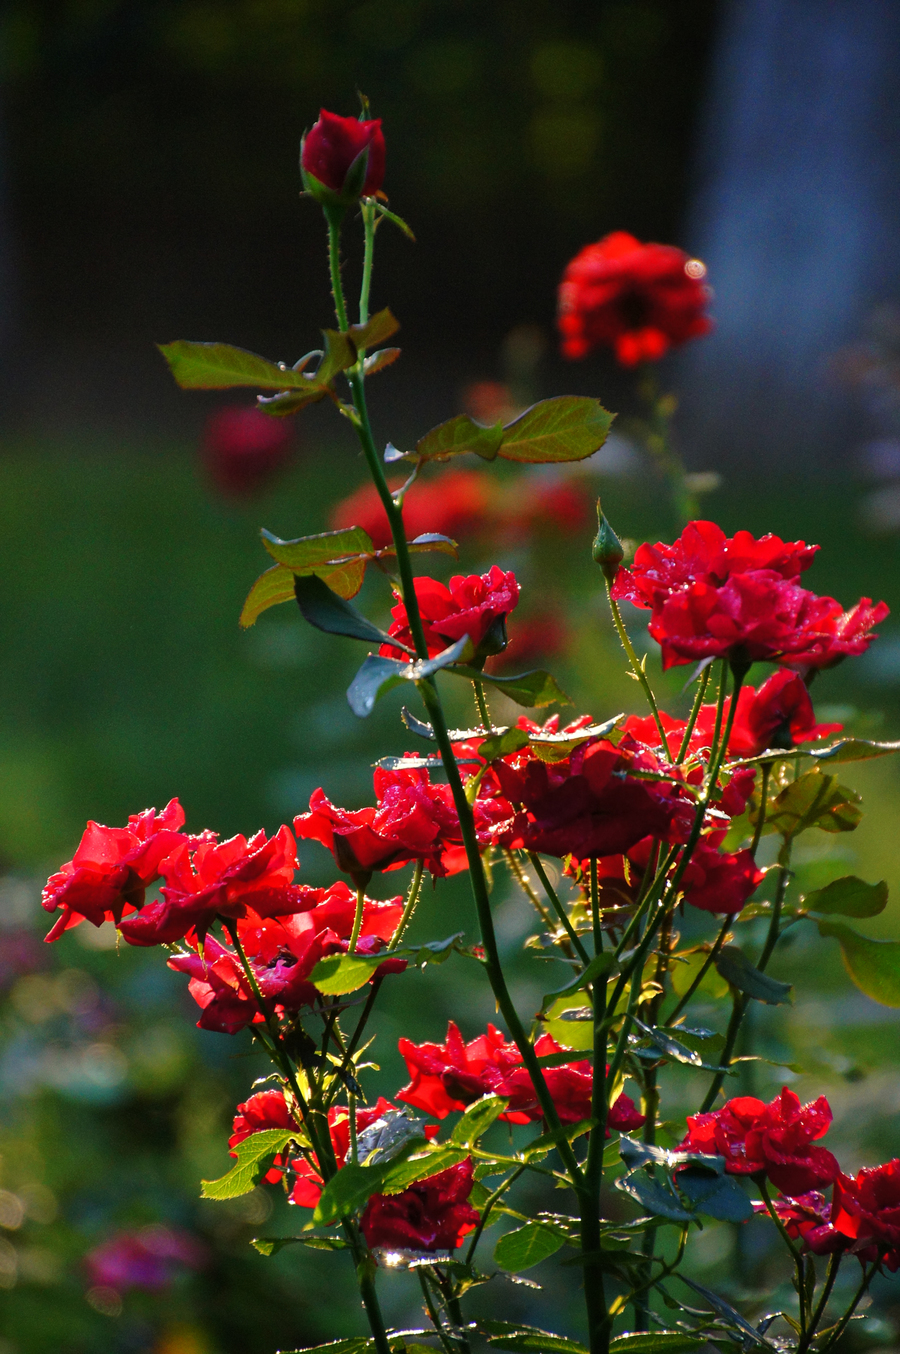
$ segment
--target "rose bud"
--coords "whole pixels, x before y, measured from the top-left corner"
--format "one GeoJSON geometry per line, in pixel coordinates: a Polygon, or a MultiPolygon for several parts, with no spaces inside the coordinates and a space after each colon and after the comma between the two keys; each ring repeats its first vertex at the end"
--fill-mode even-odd
{"type": "Polygon", "coordinates": [[[354,206],[361,196],[373,196],[380,188],[384,177],[385,163],[385,145],[380,119],[362,121],[349,117],[342,117],[322,109],[318,121],[303,138],[301,145],[301,172],[305,189],[318,201],[327,207],[344,208],[354,206]]]}
{"type": "Polygon", "coordinates": [[[592,556],[595,562],[601,569],[610,586],[615,582],[616,575],[624,557],[624,551],[620,541],[603,513],[599,498],[597,502],[598,530],[592,545],[592,556]]]}

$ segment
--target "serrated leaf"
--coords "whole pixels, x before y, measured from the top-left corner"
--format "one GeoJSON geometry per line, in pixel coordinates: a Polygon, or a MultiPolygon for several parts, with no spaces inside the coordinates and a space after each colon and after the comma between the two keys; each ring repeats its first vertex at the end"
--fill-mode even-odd
{"type": "Polygon", "coordinates": [[[398,347],[388,347],[371,354],[364,359],[363,371],[366,376],[375,374],[391,365],[399,358],[402,350],[398,347]]]}
{"type": "Polygon", "coordinates": [[[803,910],[826,914],[836,914],[858,918],[865,918],[880,914],[888,903],[888,885],[884,880],[872,885],[852,875],[833,881],[823,888],[804,896],[802,902],[803,910]]]}
{"type": "Polygon", "coordinates": [[[356,527],[326,532],[286,541],[281,539],[264,529],[260,533],[264,547],[275,561],[287,566],[295,572],[306,573],[321,565],[332,563],[350,556],[372,554],[374,547],[370,536],[362,527],[356,527]]]}
{"type": "Polygon", "coordinates": [[[505,459],[530,463],[553,463],[583,460],[598,450],[606,440],[614,416],[604,409],[599,400],[582,396],[559,396],[536,403],[503,429],[499,455],[505,459]]]}
{"type": "Polygon", "coordinates": [[[399,1193],[418,1181],[433,1176],[465,1160],[468,1155],[468,1148],[445,1144],[417,1154],[390,1167],[385,1174],[378,1191],[385,1194],[399,1193]]]}
{"type": "Polygon", "coordinates": [[[633,1021],[634,1025],[641,1030],[646,1038],[659,1053],[671,1060],[698,1068],[707,1068],[707,1070],[720,1070],[708,1068],[701,1055],[697,1052],[680,1043],[665,1030],[655,1027],[649,1027],[635,1017],[633,1021]]]}
{"type": "Polygon", "coordinates": [[[384,342],[399,330],[400,325],[388,307],[374,314],[365,325],[354,324],[349,327],[348,334],[356,349],[365,349],[384,342]]]}
{"type": "Polygon", "coordinates": [[[610,1354],[684,1354],[705,1348],[707,1344],[706,1339],[679,1332],[655,1331],[651,1333],[625,1333],[611,1340],[609,1344],[610,1354]]]}
{"type": "Polygon", "coordinates": [[[426,459],[449,456],[471,452],[487,460],[495,460],[504,436],[504,429],[501,421],[492,427],[486,427],[475,422],[467,414],[461,414],[431,430],[417,442],[415,450],[417,456],[426,459]]]}
{"type": "Polygon", "coordinates": [[[261,1255],[268,1256],[275,1254],[288,1245],[299,1244],[311,1249],[331,1251],[347,1248],[348,1243],[340,1238],[307,1236],[273,1238],[267,1237],[252,1238],[251,1244],[261,1255]]]}
{"type": "Polygon", "coordinates": [[[381,1182],[387,1168],[383,1166],[360,1166],[351,1162],[344,1165],[326,1184],[314,1210],[313,1221],[316,1225],[326,1226],[363,1208],[372,1194],[380,1192],[381,1182]]]}
{"type": "Polygon", "coordinates": [[[493,1095],[487,1095],[470,1105],[451,1133],[451,1143],[462,1146],[473,1146],[505,1109],[508,1103],[507,1099],[493,1095]]]}
{"type": "Polygon", "coordinates": [[[324,995],[343,995],[357,990],[367,983],[380,963],[384,961],[386,954],[367,956],[353,954],[332,954],[318,961],[307,979],[324,995]]]}
{"type": "Polygon", "coordinates": [[[542,761],[553,763],[565,759],[576,748],[590,739],[605,737],[614,730],[616,726],[624,716],[620,714],[606,721],[571,732],[562,731],[555,734],[547,733],[533,734],[529,735],[529,743],[542,761]]]}
{"type": "MultiPolygon", "coordinates": [[[[669,971],[669,975],[674,992],[680,997],[685,995],[708,957],[706,952],[698,951],[681,956],[677,956],[669,971]]],[[[729,990],[728,983],[718,972],[713,963],[707,970],[696,991],[717,999],[726,996],[729,990]]]]}
{"type": "Polygon", "coordinates": [[[536,670],[513,677],[501,677],[459,664],[453,671],[457,675],[491,684],[516,703],[527,708],[542,707],[556,702],[570,704],[570,700],[558,685],[552,675],[542,670],[536,670]]]}
{"type": "Polygon", "coordinates": [[[841,785],[835,777],[813,768],[785,787],[768,806],[765,830],[778,832],[789,838],[813,826],[829,832],[840,832],[854,830],[863,816],[858,806],[862,798],[854,791],[841,785]]]}
{"type": "Polygon", "coordinates": [[[679,1166],[693,1166],[707,1175],[719,1176],[723,1174],[725,1165],[724,1156],[667,1149],[640,1141],[623,1135],[614,1146],[630,1171],[651,1165],[660,1166],[670,1171],[679,1166]]]}
{"type": "Polygon", "coordinates": [[[677,1187],[687,1198],[692,1209],[702,1215],[729,1222],[745,1222],[754,1215],[753,1204],[732,1175],[711,1175],[707,1173],[685,1170],[677,1172],[677,1187]]]}
{"type": "Polygon", "coordinates": [[[532,1221],[520,1228],[505,1234],[498,1239],[494,1251],[494,1262],[511,1273],[518,1273],[539,1263],[555,1253],[565,1244],[565,1238],[556,1231],[537,1222],[532,1221]]]}
{"type": "Polygon", "coordinates": [[[680,1222],[690,1221],[693,1215],[684,1208],[671,1186],[658,1180],[635,1175],[631,1175],[615,1180],[615,1187],[633,1198],[652,1215],[680,1222]]]}
{"type": "Polygon", "coordinates": [[[484,1320],[480,1323],[487,1335],[487,1341],[492,1347],[515,1351],[526,1354],[588,1354],[586,1347],[574,1340],[547,1332],[535,1327],[518,1323],[484,1320]]]}
{"type": "Polygon", "coordinates": [[[325,582],[315,574],[294,576],[294,593],[304,619],[316,628],[328,633],[359,639],[369,643],[389,643],[393,645],[393,641],[346,600],[337,596],[325,582]]]}
{"type": "Polygon", "coordinates": [[[157,346],[167,362],[178,385],[185,389],[225,389],[243,386],[280,391],[298,389],[308,392],[311,386],[317,386],[315,380],[292,368],[279,365],[241,348],[214,342],[197,342],[180,340],[157,346]]]}
{"type": "Polygon", "coordinates": [[[266,571],[256,580],[244,603],[239,620],[241,628],[250,628],[264,611],[275,605],[294,600],[294,576],[291,570],[282,565],[276,565],[266,571]]]}
{"type": "Polygon", "coordinates": [[[837,939],[841,947],[843,962],[850,977],[859,990],[880,1004],[894,1008],[900,1007],[900,941],[878,940],[863,936],[844,923],[836,921],[820,921],[817,926],[821,935],[837,939]]]}
{"type": "Polygon", "coordinates": [[[513,727],[490,735],[482,740],[478,749],[478,755],[488,761],[492,761],[520,750],[529,744],[528,731],[513,727]]]}
{"type": "Polygon", "coordinates": [[[820,761],[831,761],[838,763],[864,760],[888,755],[900,751],[900,742],[884,742],[850,738],[842,740],[824,749],[813,750],[809,755],[820,761]]]}
{"type": "Polygon", "coordinates": [[[382,1116],[358,1134],[357,1150],[360,1163],[366,1166],[384,1165],[398,1156],[409,1142],[425,1138],[423,1122],[407,1110],[387,1109],[382,1116]]]}
{"type": "Polygon", "coordinates": [[[468,636],[463,636],[459,641],[431,659],[405,662],[371,654],[364,660],[347,691],[347,698],[353,712],[359,717],[363,718],[370,714],[377,700],[402,682],[417,682],[456,662],[469,644],[468,636]]]}
{"type": "MultiPolygon", "coordinates": [[[[375,1349],[375,1342],[373,1338],[359,1337],[352,1337],[333,1341],[320,1345],[292,1351],[279,1351],[279,1354],[364,1354],[375,1349]]],[[[397,1349],[396,1345],[392,1344],[392,1349],[397,1349]]]]}
{"type": "Polygon", "coordinates": [[[357,354],[355,344],[347,334],[334,330],[327,329],[322,332],[325,340],[325,354],[314,378],[318,385],[326,386],[341,372],[354,365],[357,360],[357,354]]]}
{"type": "Polygon", "coordinates": [[[752,998],[770,1005],[790,1004],[792,985],[779,982],[755,967],[737,946],[724,946],[715,960],[715,965],[719,972],[731,985],[752,998]]]}
{"type": "Polygon", "coordinates": [[[296,1138],[299,1130],[268,1129],[251,1134],[235,1147],[237,1162],[226,1175],[214,1181],[202,1181],[201,1198],[223,1200],[239,1197],[251,1191],[255,1186],[263,1169],[263,1163],[281,1151],[291,1140],[296,1138]]]}

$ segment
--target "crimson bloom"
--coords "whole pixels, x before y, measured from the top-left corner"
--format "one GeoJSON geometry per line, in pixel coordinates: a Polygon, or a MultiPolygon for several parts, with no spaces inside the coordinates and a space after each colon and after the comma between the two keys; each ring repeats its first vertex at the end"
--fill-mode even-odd
{"type": "Polygon", "coordinates": [[[201,454],[210,477],[215,485],[223,494],[237,498],[252,494],[268,483],[289,458],[293,443],[293,428],[290,420],[273,418],[254,406],[228,406],[213,414],[206,424],[201,443],[201,454]]]}
{"type": "Polygon", "coordinates": [[[688,1133],[678,1150],[723,1155],[727,1173],[751,1175],[763,1172],[785,1194],[796,1196],[831,1183],[839,1173],[838,1163],[829,1150],[812,1145],[828,1131],[832,1118],[831,1109],[825,1096],[803,1107],[794,1092],[785,1086],[769,1105],[753,1097],[737,1097],[716,1111],[687,1116],[688,1133]]]}
{"type": "Polygon", "coordinates": [[[160,814],[151,808],[129,817],[127,828],[112,828],[90,821],[73,858],[48,880],[42,894],[42,905],[49,912],[60,910],[62,914],[46,937],[47,942],[55,940],[68,928],[88,919],[98,927],[107,919],[119,925],[125,912],[132,912],[143,905],[146,887],[158,878],[162,861],[187,840],[180,832],[186,818],[177,799],[173,799],[160,814]]]}
{"type": "Polygon", "coordinates": [[[360,120],[350,117],[342,117],[321,108],[319,119],[304,137],[301,146],[301,168],[306,189],[318,200],[328,205],[351,206],[362,196],[372,196],[380,190],[384,177],[386,148],[380,120],[360,120]]]}
{"type": "MultiPolygon", "coordinates": [[[[485,527],[490,498],[490,489],[486,477],[472,470],[455,469],[446,471],[429,482],[415,482],[404,497],[403,516],[406,533],[410,540],[423,533],[439,533],[456,540],[468,538],[485,527]]],[[[382,502],[374,485],[366,484],[338,503],[331,511],[331,525],[335,528],[362,527],[370,536],[376,549],[392,545],[392,534],[382,502]]],[[[392,483],[392,489],[400,489],[402,481],[392,483]]]]}
{"type": "Polygon", "coordinates": [[[481,1214],[468,1202],[474,1182],[474,1167],[471,1157],[433,1176],[420,1180],[401,1193],[393,1195],[373,1195],[359,1222],[369,1248],[384,1248],[430,1252],[457,1249],[464,1236],[477,1225],[481,1214]]]}
{"type": "MultiPolygon", "coordinates": [[[[773,1201],[773,1207],[791,1239],[801,1241],[808,1250],[817,1255],[831,1254],[848,1246],[848,1238],[836,1230],[832,1222],[833,1206],[820,1191],[810,1191],[796,1197],[780,1197],[773,1201]]],[[[753,1205],[755,1212],[767,1213],[766,1204],[760,1202],[753,1205]]]]}
{"type": "Polygon", "coordinates": [[[562,857],[573,853],[578,859],[624,853],[647,835],[683,841],[692,817],[691,806],[672,782],[637,779],[630,771],[660,772],[663,768],[657,756],[626,739],[617,747],[603,738],[581,744],[568,758],[550,765],[540,760],[530,747],[494,763],[493,768],[503,796],[522,808],[508,824],[501,824],[494,835],[501,846],[562,857]]]}
{"type": "MultiPolygon", "coordinates": [[[[295,817],[294,827],[298,837],[317,840],[331,851],[339,868],[358,880],[367,881],[373,871],[398,869],[412,860],[422,860],[433,875],[444,875],[465,868],[465,853],[461,850],[462,836],[449,785],[432,783],[426,768],[391,770],[375,768],[374,783],[378,806],[349,811],[332,805],[320,788],[312,793],[309,812],[295,817]]],[[[482,801],[475,806],[476,831],[482,844],[487,845],[490,824],[511,815],[511,807],[503,801],[482,801]]]]}
{"type": "Polygon", "coordinates": [[[834,1190],[832,1216],[833,1226],[851,1245],[862,1261],[880,1259],[892,1272],[900,1268],[900,1159],[895,1159],[885,1164],[860,1170],[854,1178],[839,1173],[834,1190]]]}
{"type": "Polygon", "coordinates": [[[698,909],[714,913],[735,914],[740,911],[764,878],[764,871],[757,868],[751,850],[745,850],[735,853],[723,852],[720,848],[725,831],[708,834],[698,841],[682,876],[681,885],[686,901],[698,909]]]}
{"type": "MultiPolygon", "coordinates": [[[[291,1129],[300,1127],[285,1099],[282,1090],[274,1088],[255,1093],[245,1102],[237,1105],[232,1131],[228,1144],[231,1150],[254,1133],[272,1129],[291,1129]]],[[[274,1158],[274,1165],[266,1173],[264,1178],[271,1183],[277,1183],[282,1174],[283,1158],[279,1155],[274,1158]]],[[[237,1157],[236,1151],[230,1150],[230,1155],[237,1157]]]]}
{"type": "Polygon", "coordinates": [[[581,250],[567,265],[559,290],[558,326],[562,337],[562,350],[565,357],[578,359],[598,347],[611,347],[620,365],[633,366],[641,361],[658,361],[670,347],[710,332],[713,324],[704,311],[712,293],[702,280],[706,271],[704,265],[674,246],[640,242],[625,231],[616,231],[581,250]]]}
{"type": "Polygon", "coordinates": [[[201,1269],[209,1262],[207,1248],[196,1238],[183,1230],[157,1224],[152,1224],[135,1231],[122,1231],[115,1234],[89,1252],[84,1259],[91,1284],[113,1289],[120,1293],[133,1288],[157,1292],[170,1286],[181,1268],[201,1269]]]}
{"type": "MultiPolygon", "coordinates": [[[[521,1053],[513,1042],[507,1042],[499,1029],[489,1024],[487,1032],[466,1043],[454,1022],[449,1022],[445,1044],[425,1043],[417,1046],[404,1037],[397,1042],[412,1079],[396,1098],[441,1119],[454,1110],[461,1110],[487,1093],[508,1098],[509,1104],[502,1118],[512,1123],[529,1123],[543,1116],[531,1078],[523,1065],[521,1053]]],[[[562,1123],[575,1123],[591,1116],[592,1066],[587,1060],[544,1069],[544,1077],[562,1123]]],[[[625,1130],[642,1126],[645,1120],[629,1097],[621,1094],[610,1108],[607,1123],[610,1128],[625,1130]]],[[[547,1033],[534,1044],[538,1057],[560,1052],[563,1048],[547,1033]]]]}
{"type": "Polygon", "coordinates": [[[203,935],[216,917],[239,918],[250,912],[262,917],[281,916],[299,909],[303,891],[292,884],[297,865],[296,845],[288,827],[283,825],[269,841],[262,830],[249,840],[240,834],[222,843],[203,841],[193,847],[185,840],[164,864],[165,886],[161,889],[162,899],[145,907],[139,914],[125,919],[120,926],[123,936],[131,944],[141,946],[171,943],[184,938],[191,929],[203,935]]]}
{"type": "MultiPolygon", "coordinates": [[[[354,923],[356,896],[341,880],[326,890],[298,886],[294,913],[276,918],[262,918],[251,912],[236,923],[238,935],[264,1001],[277,1015],[298,1010],[314,1001],[318,993],[308,977],[319,960],[329,954],[346,952],[354,923]]],[[[188,975],[190,993],[202,1010],[198,1027],[233,1034],[262,1018],[257,999],[237,954],[207,934],[201,952],[176,953],[168,962],[170,968],[188,975]]],[[[403,910],[402,897],[383,902],[365,898],[361,931],[355,952],[375,955],[393,935],[403,910]]],[[[401,971],[406,965],[403,959],[386,958],[375,975],[401,971]]]]}
{"type": "Polygon", "coordinates": [[[816,637],[806,651],[788,660],[793,665],[806,668],[821,669],[833,667],[849,656],[858,656],[865,652],[876,636],[871,633],[874,626],[884,620],[889,614],[889,608],[883,601],[875,604],[868,598],[863,598],[847,612],[841,611],[838,603],[824,635],[816,637]]]}
{"type": "MultiPolygon", "coordinates": [[[[505,572],[495,565],[485,575],[453,576],[447,585],[426,576],[415,578],[414,585],[429,655],[434,656],[467,635],[478,657],[502,651],[506,647],[505,618],[518,604],[519,588],[513,572],[505,572]]],[[[391,612],[393,619],[387,633],[412,648],[413,642],[404,601],[399,600],[391,612]]],[[[383,645],[380,650],[381,655],[396,657],[398,652],[391,646],[383,645]]]]}

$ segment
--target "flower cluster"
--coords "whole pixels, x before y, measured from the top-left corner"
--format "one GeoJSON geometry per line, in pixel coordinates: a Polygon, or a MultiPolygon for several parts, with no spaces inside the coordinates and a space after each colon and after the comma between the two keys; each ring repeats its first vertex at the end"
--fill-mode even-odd
{"type": "Polygon", "coordinates": [[[744,530],[729,538],[714,522],[691,521],[674,544],[640,545],[630,569],[620,568],[613,584],[613,597],[652,612],[648,630],[661,647],[664,668],[719,657],[743,666],[756,661],[773,661],[804,670],[830,667],[849,655],[864,653],[874,637],[871,629],[888,615],[887,605],[864,598],[848,612],[834,598],[818,596],[798,585],[797,578],[812,563],[817,547],[800,542],[788,543],[771,534],[757,540],[744,530]]]}

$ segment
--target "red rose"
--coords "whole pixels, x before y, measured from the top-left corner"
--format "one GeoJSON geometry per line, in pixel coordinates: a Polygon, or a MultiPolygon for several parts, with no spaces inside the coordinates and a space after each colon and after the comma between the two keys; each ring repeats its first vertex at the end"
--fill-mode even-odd
{"type": "Polygon", "coordinates": [[[764,872],[756,867],[752,853],[748,849],[732,855],[719,850],[720,840],[726,834],[717,832],[700,839],[697,843],[682,877],[681,885],[686,901],[699,909],[714,913],[735,914],[739,912],[764,878],[764,872]]]}
{"type": "Polygon", "coordinates": [[[880,1259],[892,1272],[900,1268],[900,1159],[895,1159],[885,1164],[860,1170],[854,1179],[840,1173],[835,1183],[832,1214],[833,1225],[840,1235],[847,1238],[862,1261],[880,1259]],[[870,1247],[862,1246],[867,1241],[872,1242],[870,1247]]]}
{"type": "Polygon", "coordinates": [[[236,497],[252,494],[269,482],[289,457],[293,442],[293,429],[290,420],[273,418],[254,406],[227,406],[210,417],[205,427],[201,444],[201,455],[214,485],[224,494],[236,497]]]}
{"type": "Polygon", "coordinates": [[[98,928],[106,919],[120,924],[124,912],[131,912],[143,905],[146,887],[158,878],[162,861],[187,839],[179,831],[186,819],[177,799],[173,799],[160,814],[151,808],[129,818],[127,828],[112,828],[90,821],[73,858],[48,880],[42,894],[42,906],[49,911],[61,910],[62,914],[46,937],[47,941],[55,940],[68,928],[88,919],[98,928]]]}
{"type": "MultiPolygon", "coordinates": [[[[233,1122],[233,1129],[228,1145],[231,1150],[254,1133],[272,1129],[299,1129],[299,1124],[292,1113],[281,1090],[269,1089],[252,1095],[247,1102],[238,1104],[233,1122]]],[[[278,1183],[283,1173],[283,1160],[280,1154],[274,1158],[274,1165],[266,1173],[264,1178],[271,1183],[278,1183]]],[[[229,1155],[236,1157],[237,1153],[232,1150],[229,1155]]]]}
{"type": "MultiPolygon", "coordinates": [[[[356,896],[342,880],[327,889],[297,887],[294,914],[264,919],[251,912],[237,922],[238,935],[265,1003],[278,1014],[297,1010],[315,1000],[317,993],[308,977],[319,960],[329,954],[347,952],[355,915],[356,896]]],[[[262,1018],[256,998],[236,953],[207,934],[202,951],[176,954],[169,961],[169,967],[189,975],[189,991],[203,1011],[198,1026],[231,1034],[262,1018]]],[[[385,902],[365,899],[361,931],[356,952],[375,955],[392,936],[403,911],[403,899],[399,897],[385,902]]],[[[406,960],[387,957],[375,975],[403,971],[406,960]]]]}
{"type": "MultiPolygon", "coordinates": [[[[429,655],[434,656],[467,635],[478,656],[499,652],[506,647],[505,618],[518,604],[519,588],[513,572],[506,573],[497,566],[493,566],[486,575],[452,576],[448,586],[428,577],[415,578],[414,585],[429,655]]],[[[388,633],[412,649],[413,643],[405,605],[401,599],[392,610],[393,620],[388,633]]],[[[381,655],[396,657],[398,652],[392,646],[383,645],[380,650],[381,655]]]]}
{"type": "Polygon", "coordinates": [[[353,118],[339,116],[321,108],[319,120],[304,137],[301,146],[301,166],[305,187],[316,199],[330,206],[352,206],[362,196],[372,196],[378,192],[383,182],[385,166],[385,143],[380,120],[361,121],[353,118]]]}
{"type": "MultiPolygon", "coordinates": [[[[405,495],[403,506],[403,518],[406,535],[411,540],[423,533],[439,533],[461,541],[486,528],[490,491],[487,479],[475,470],[448,470],[429,482],[416,482],[405,495]]],[[[377,549],[392,545],[392,533],[375,485],[366,484],[336,505],[331,512],[331,525],[336,529],[361,526],[369,535],[377,549]]],[[[391,485],[394,490],[402,485],[399,481],[391,485]]]]}
{"type": "Polygon", "coordinates": [[[146,946],[171,943],[182,939],[192,928],[202,934],[217,917],[239,918],[250,912],[262,917],[281,916],[299,909],[301,891],[292,884],[297,865],[296,845],[289,829],[284,825],[268,842],[262,829],[249,841],[241,834],[221,843],[206,840],[192,848],[186,841],[165,863],[162,899],[145,907],[139,914],[125,919],[119,926],[125,939],[133,945],[146,946]]]}
{"type": "Polygon", "coordinates": [[[831,668],[848,656],[856,656],[865,652],[876,636],[871,633],[873,626],[884,620],[889,614],[889,608],[883,601],[873,605],[871,598],[862,598],[850,611],[842,612],[838,603],[824,634],[816,636],[808,650],[787,660],[793,666],[816,668],[831,668]]]}
{"type": "MultiPolygon", "coordinates": [[[[832,1206],[821,1192],[811,1191],[796,1197],[779,1197],[773,1203],[774,1210],[791,1238],[802,1242],[806,1249],[817,1255],[825,1255],[843,1249],[849,1244],[847,1238],[835,1229],[831,1220],[832,1206]]],[[[760,1202],[753,1205],[755,1211],[761,1214],[769,1212],[765,1204],[760,1202]]]]}
{"type": "Polygon", "coordinates": [[[563,339],[562,352],[567,358],[581,358],[597,347],[610,347],[621,364],[630,367],[640,362],[659,360],[670,347],[710,332],[713,324],[704,311],[712,293],[702,281],[706,268],[674,245],[642,244],[627,232],[616,231],[583,249],[566,267],[559,290],[558,326],[563,339]]]}
{"type": "Polygon", "coordinates": [[[737,1097],[716,1111],[687,1117],[688,1133],[678,1150],[723,1155],[727,1173],[750,1175],[765,1172],[773,1183],[786,1194],[796,1196],[835,1181],[839,1171],[838,1163],[830,1151],[811,1145],[826,1133],[833,1117],[825,1096],[803,1107],[796,1094],[786,1087],[769,1105],[753,1097],[737,1097]]]}
{"type": "MultiPolygon", "coordinates": [[[[323,1180],[311,1163],[301,1156],[289,1162],[293,1180],[289,1202],[300,1206],[314,1208],[318,1202],[323,1188],[323,1180]]],[[[338,1168],[344,1166],[349,1150],[350,1141],[348,1108],[341,1106],[332,1106],[328,1112],[329,1134],[338,1168]]],[[[375,1105],[368,1107],[356,1106],[356,1128],[359,1135],[396,1107],[380,1096],[375,1105]]],[[[423,1125],[425,1137],[432,1137],[438,1132],[436,1125],[423,1125]]]]}
{"type": "Polygon", "coordinates": [[[474,1181],[474,1169],[471,1157],[435,1175],[419,1181],[401,1193],[393,1195],[373,1195],[361,1219],[360,1226],[369,1247],[431,1252],[457,1249],[464,1236],[477,1225],[481,1214],[468,1203],[474,1181]]]}
{"type": "MultiPolygon", "coordinates": [[[[397,1043],[412,1079],[396,1098],[441,1119],[453,1110],[461,1110],[484,1095],[493,1094],[509,1099],[509,1105],[501,1118],[514,1123],[534,1122],[543,1116],[531,1078],[524,1066],[520,1051],[513,1042],[506,1042],[501,1031],[489,1024],[486,1033],[465,1044],[457,1026],[450,1021],[445,1044],[415,1044],[404,1038],[397,1043]]],[[[544,1069],[544,1077],[562,1123],[574,1123],[591,1116],[592,1065],[586,1060],[544,1069]]],[[[643,1126],[644,1119],[628,1096],[620,1095],[609,1110],[608,1127],[626,1129],[643,1126]]],[[[534,1045],[538,1057],[561,1052],[563,1048],[549,1035],[542,1035],[534,1045]]]]}
{"type": "Polygon", "coordinates": [[[529,748],[494,763],[493,770],[504,797],[523,808],[494,834],[499,845],[562,857],[571,853],[579,859],[623,853],[647,835],[684,841],[692,816],[691,807],[672,783],[629,777],[629,770],[656,772],[663,768],[653,753],[625,740],[617,747],[605,739],[582,743],[568,758],[550,765],[542,761],[529,748]]]}
{"type": "Polygon", "coordinates": [[[793,579],[810,566],[819,547],[800,541],[789,543],[770,533],[758,539],[743,529],[729,539],[717,524],[702,520],[689,522],[675,543],[642,544],[637,550],[631,569],[619,568],[612,590],[615,599],[631,601],[634,605],[645,608],[656,606],[672,593],[693,582],[704,582],[716,587],[724,585],[733,574],[764,570],[772,572],[784,579],[793,579]]]}

